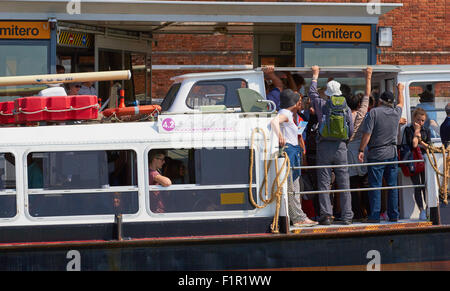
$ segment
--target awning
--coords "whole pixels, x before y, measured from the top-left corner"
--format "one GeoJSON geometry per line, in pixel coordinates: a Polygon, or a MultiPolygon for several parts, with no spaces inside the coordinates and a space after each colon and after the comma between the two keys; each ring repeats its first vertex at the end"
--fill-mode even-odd
{"type": "Polygon", "coordinates": [[[0,7],[0,20],[39,20],[53,18],[57,20],[118,29],[143,32],[178,33],[214,33],[218,27],[230,34],[237,33],[279,32],[295,30],[294,23],[340,23],[377,24],[380,16],[402,5],[398,3],[355,3],[289,2],[233,2],[197,1],[173,1],[77,0],[2,0],[0,7]]]}

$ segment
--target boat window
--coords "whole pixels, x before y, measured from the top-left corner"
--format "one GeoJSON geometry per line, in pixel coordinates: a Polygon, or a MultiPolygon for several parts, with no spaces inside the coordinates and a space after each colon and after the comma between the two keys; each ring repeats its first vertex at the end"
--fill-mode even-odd
{"type": "Polygon", "coordinates": [[[106,151],[72,151],[50,152],[34,152],[27,155],[27,164],[29,211],[32,216],[57,216],[80,215],[112,214],[119,212],[125,214],[134,213],[138,211],[136,152],[129,150],[108,150],[106,151]]]}
{"type": "MultiPolygon", "coordinates": [[[[154,177],[161,175],[170,179],[173,185],[167,187],[151,187],[149,195],[151,211],[157,213],[237,210],[249,210],[253,208],[248,199],[249,167],[250,153],[248,148],[240,149],[190,149],[157,149],[149,151],[149,186],[158,185],[154,177]]],[[[254,186],[253,192],[257,191],[254,186]]]]}
{"type": "Polygon", "coordinates": [[[173,85],[172,85],[167,93],[165,97],[161,103],[161,110],[163,111],[167,111],[172,105],[179,90],[181,86],[181,83],[177,83],[173,85]]]}
{"type": "Polygon", "coordinates": [[[427,118],[424,126],[430,129],[431,135],[432,138],[436,138],[440,140],[440,126],[446,118],[445,106],[450,102],[450,82],[416,82],[409,85],[411,117],[410,123],[412,120],[412,113],[418,106],[427,112],[427,118]]]}
{"type": "Polygon", "coordinates": [[[216,80],[200,81],[193,85],[190,91],[186,100],[187,107],[195,109],[201,106],[214,105],[224,105],[227,107],[240,107],[240,105],[237,94],[237,89],[242,88],[247,88],[248,86],[246,81],[242,79],[226,79],[222,80],[216,80]]]}
{"type": "Polygon", "coordinates": [[[16,209],[16,186],[15,163],[15,156],[11,153],[0,153],[0,218],[10,218],[15,216],[17,212],[16,209]]]}

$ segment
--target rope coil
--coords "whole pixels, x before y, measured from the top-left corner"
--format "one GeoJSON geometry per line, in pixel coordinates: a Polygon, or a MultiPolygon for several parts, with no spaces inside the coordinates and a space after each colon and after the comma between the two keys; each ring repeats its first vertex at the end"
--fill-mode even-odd
{"type": "Polygon", "coordinates": [[[263,129],[259,128],[254,128],[251,134],[250,159],[249,176],[249,200],[254,207],[260,209],[264,208],[270,204],[276,199],[276,208],[271,228],[272,233],[279,233],[279,214],[281,205],[282,191],[282,187],[286,182],[290,172],[290,162],[287,153],[283,152],[284,160],[279,170],[278,167],[278,160],[275,156],[275,164],[276,174],[272,185],[270,198],[268,192],[268,169],[270,168],[272,160],[267,163],[267,142],[266,135],[263,129]],[[257,204],[254,199],[252,190],[254,155],[254,139],[255,133],[262,133],[264,140],[264,177],[259,190],[259,194],[260,200],[264,203],[261,205],[257,204]],[[287,172],[280,183],[280,175],[284,170],[287,172]],[[263,198],[263,187],[265,196],[263,198]]]}
{"type": "Polygon", "coordinates": [[[448,203],[448,195],[449,193],[448,188],[450,177],[450,145],[446,149],[443,144],[441,147],[437,147],[421,142],[421,144],[425,147],[427,156],[433,169],[436,173],[436,177],[439,189],[439,195],[445,205],[449,204],[448,203]],[[439,169],[438,164],[435,153],[442,153],[443,157],[443,169],[442,173],[439,169]],[[442,184],[440,181],[440,175],[442,178],[442,184]]]}

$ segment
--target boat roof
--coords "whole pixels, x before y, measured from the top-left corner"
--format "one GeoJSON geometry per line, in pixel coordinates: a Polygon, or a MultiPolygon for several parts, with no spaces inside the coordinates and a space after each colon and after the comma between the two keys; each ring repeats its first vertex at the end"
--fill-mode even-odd
{"type": "MultiPolygon", "coordinates": [[[[212,141],[223,146],[230,144],[237,140],[244,142],[248,139],[251,133],[251,128],[260,127],[267,130],[271,117],[263,118],[264,116],[254,116],[242,118],[242,114],[236,113],[223,114],[205,113],[204,114],[162,115],[155,121],[127,122],[101,123],[94,121],[88,123],[56,126],[34,126],[12,127],[0,127],[0,135],[4,138],[0,139],[0,148],[11,150],[17,146],[56,146],[60,145],[87,146],[95,144],[103,144],[108,145],[134,143],[163,143],[169,146],[180,142],[184,145],[192,147],[190,141],[212,141]],[[165,118],[171,118],[181,128],[190,127],[193,123],[195,131],[178,131],[168,132],[161,129],[161,124],[165,118]],[[215,128],[211,129],[213,120],[215,124],[226,124],[227,129],[223,130],[215,128]],[[216,139],[219,132],[223,139],[216,139]]],[[[267,138],[271,135],[267,134],[267,138]]]]}
{"type": "Polygon", "coordinates": [[[191,73],[175,76],[171,78],[171,80],[176,82],[180,82],[185,79],[192,79],[199,78],[206,79],[210,78],[231,77],[238,75],[236,74],[243,75],[261,74],[261,72],[257,72],[256,70],[235,70],[231,71],[227,71],[211,72],[191,73]]]}

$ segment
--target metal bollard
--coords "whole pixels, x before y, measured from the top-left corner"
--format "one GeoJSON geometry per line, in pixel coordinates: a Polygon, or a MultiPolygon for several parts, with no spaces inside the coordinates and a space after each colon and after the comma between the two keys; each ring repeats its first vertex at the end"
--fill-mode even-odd
{"type": "Polygon", "coordinates": [[[119,240],[117,241],[122,241],[122,214],[115,214],[114,227],[114,239],[119,240]]]}

